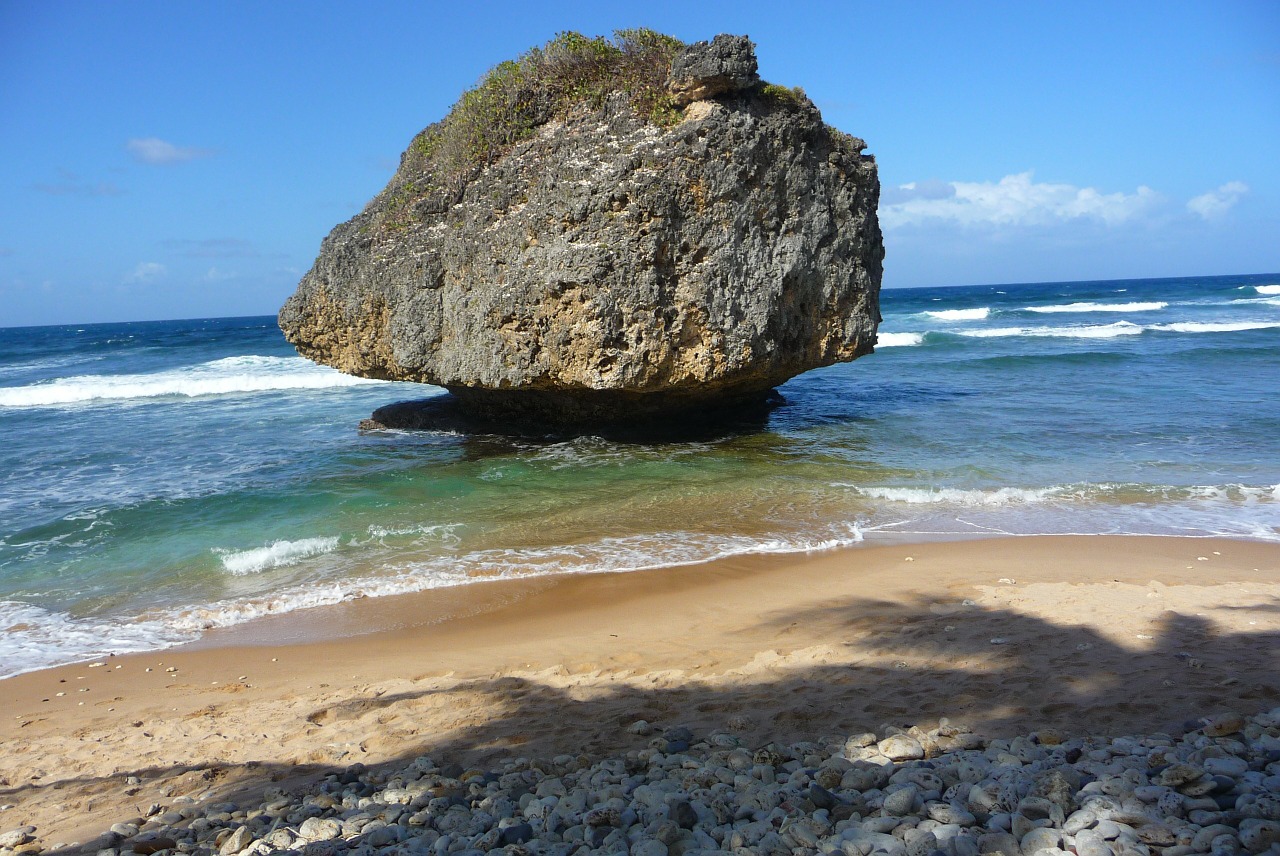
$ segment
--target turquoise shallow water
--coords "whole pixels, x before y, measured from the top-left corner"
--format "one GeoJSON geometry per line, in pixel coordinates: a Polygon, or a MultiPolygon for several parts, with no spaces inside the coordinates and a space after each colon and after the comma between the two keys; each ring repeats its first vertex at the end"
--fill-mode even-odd
{"type": "Polygon", "coordinates": [[[268,317],[0,330],[0,675],[113,652],[150,649],[189,640],[207,628],[364,595],[381,595],[523,575],[634,570],[744,553],[803,551],[856,543],[955,536],[1067,532],[1208,535],[1280,540],[1280,275],[885,291],[880,346],[870,358],[805,374],[780,388],[787,401],[760,430],[711,439],[643,445],[590,437],[543,442],[439,433],[356,433],[355,424],[379,405],[431,393],[431,388],[352,379],[297,358],[268,317]]]}

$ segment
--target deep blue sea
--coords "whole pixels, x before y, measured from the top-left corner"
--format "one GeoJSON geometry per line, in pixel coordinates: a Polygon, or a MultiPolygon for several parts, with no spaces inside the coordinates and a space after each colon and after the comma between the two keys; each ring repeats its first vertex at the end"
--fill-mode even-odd
{"type": "Polygon", "coordinates": [[[359,380],[296,357],[270,317],[0,329],[0,675],[118,652],[152,649],[188,641],[210,628],[337,601],[519,576],[637,570],[745,553],[805,551],[852,544],[1001,534],[1134,533],[1280,540],[1280,275],[886,290],[879,347],[873,356],[805,374],[780,388],[787,401],[761,430],[712,439],[644,445],[593,438],[541,442],[441,433],[357,432],[356,423],[382,404],[431,394],[433,387],[359,380]]]}

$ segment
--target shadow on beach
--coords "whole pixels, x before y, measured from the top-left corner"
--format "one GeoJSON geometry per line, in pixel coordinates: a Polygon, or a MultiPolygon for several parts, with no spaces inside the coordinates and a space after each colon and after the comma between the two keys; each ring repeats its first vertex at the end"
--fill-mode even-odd
{"type": "MultiPolygon", "coordinates": [[[[339,764],[197,763],[184,767],[126,769],[98,778],[46,776],[36,784],[2,783],[0,803],[18,803],[50,789],[87,796],[123,790],[130,776],[179,794],[213,787],[218,799],[248,805],[270,786],[294,791],[329,774],[344,774],[363,754],[390,759],[368,767],[391,775],[422,754],[460,769],[481,768],[504,757],[550,758],[564,753],[593,759],[664,744],[663,729],[686,725],[698,739],[715,730],[731,731],[749,748],[918,724],[928,726],[945,716],[992,738],[1053,728],[1069,736],[1097,733],[1117,735],[1161,731],[1175,735],[1198,726],[1186,719],[1231,710],[1249,714],[1280,704],[1280,632],[1223,632],[1199,616],[1166,611],[1157,632],[1126,647],[1086,628],[1058,625],[1009,610],[975,608],[940,614],[936,604],[852,599],[823,609],[772,614],[765,625],[777,638],[777,649],[735,678],[732,670],[704,678],[698,672],[601,675],[560,670],[546,678],[500,677],[420,690],[372,694],[314,710],[299,726],[315,746],[353,739],[360,745],[339,764]],[[822,663],[822,651],[786,648],[792,630],[817,621],[834,622],[842,634],[829,647],[845,650],[842,664],[822,663]],[[451,722],[442,734],[421,731],[423,722],[451,722]],[[651,734],[636,734],[629,728],[639,719],[653,724],[651,734]]],[[[1255,606],[1270,611],[1274,602],[1255,606]]]]}

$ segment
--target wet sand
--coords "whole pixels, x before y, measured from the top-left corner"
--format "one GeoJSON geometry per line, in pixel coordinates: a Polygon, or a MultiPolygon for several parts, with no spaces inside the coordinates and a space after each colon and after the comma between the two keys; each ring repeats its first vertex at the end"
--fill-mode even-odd
{"type": "Polygon", "coordinates": [[[647,744],[626,728],[637,719],[701,730],[732,727],[748,745],[935,721],[944,715],[995,736],[1051,727],[1068,734],[1124,734],[1176,729],[1188,718],[1232,710],[1248,714],[1280,703],[1280,545],[1209,539],[1065,536],[856,548],[807,556],[749,557],[658,571],[488,584],[311,610],[212,633],[198,645],[35,672],[0,682],[0,831],[32,823],[46,847],[83,840],[181,796],[224,799],[285,786],[359,762],[371,766],[424,754],[464,764],[510,755],[617,754],[647,744]]]}

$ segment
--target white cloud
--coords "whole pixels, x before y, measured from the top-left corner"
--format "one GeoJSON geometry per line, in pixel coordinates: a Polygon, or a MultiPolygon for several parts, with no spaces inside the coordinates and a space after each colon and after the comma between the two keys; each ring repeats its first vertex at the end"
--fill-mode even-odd
{"type": "Polygon", "coordinates": [[[151,137],[147,138],[133,138],[127,142],[126,149],[137,160],[143,163],[154,165],[169,165],[211,156],[216,152],[210,149],[194,147],[180,147],[159,138],[151,137]]]}
{"type": "Polygon", "coordinates": [[[126,282],[147,283],[165,275],[168,272],[166,267],[162,264],[154,262],[141,262],[128,274],[124,277],[126,282]]]}
{"type": "Polygon", "coordinates": [[[220,270],[215,266],[209,268],[204,276],[204,280],[211,283],[227,281],[235,279],[239,277],[239,273],[220,270]]]}
{"type": "Polygon", "coordinates": [[[1216,189],[1195,197],[1187,202],[1188,210],[1206,220],[1215,219],[1225,215],[1243,196],[1249,192],[1249,188],[1245,183],[1238,181],[1233,181],[1222,185],[1216,189]]]}
{"type": "Polygon", "coordinates": [[[1113,226],[1135,219],[1153,209],[1161,200],[1160,195],[1147,186],[1139,186],[1131,195],[1121,192],[1106,194],[1092,187],[1078,187],[1069,184],[1035,183],[1030,171],[1003,177],[999,182],[915,182],[886,190],[879,218],[886,229],[929,222],[945,222],[968,227],[1032,226],[1074,221],[1094,221],[1113,226]]]}
{"type": "Polygon", "coordinates": [[[899,205],[916,200],[935,200],[952,198],[956,196],[956,188],[954,184],[934,179],[930,179],[919,182],[913,182],[895,187],[888,187],[881,192],[881,205],[899,205]]]}

